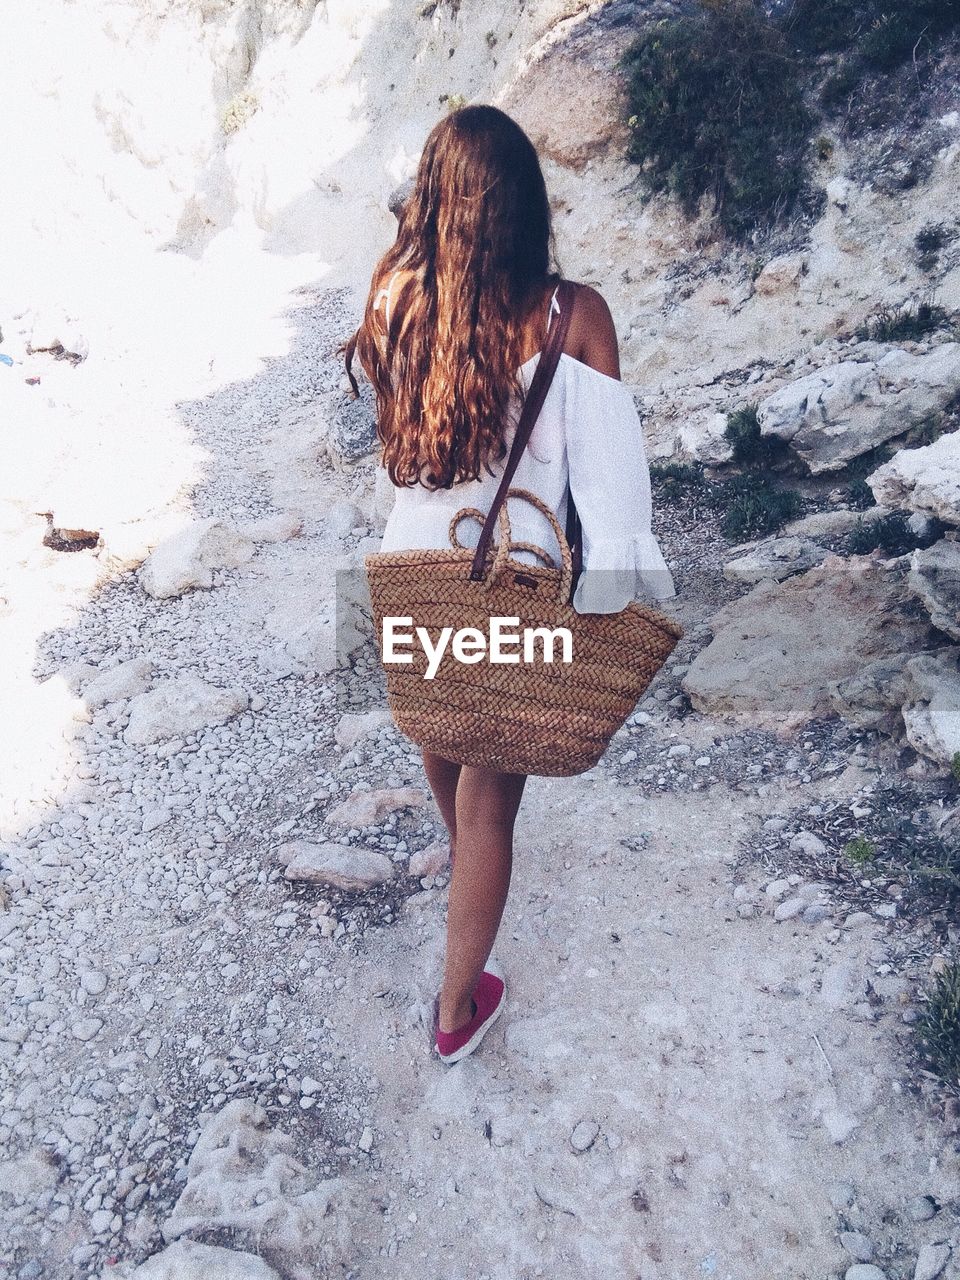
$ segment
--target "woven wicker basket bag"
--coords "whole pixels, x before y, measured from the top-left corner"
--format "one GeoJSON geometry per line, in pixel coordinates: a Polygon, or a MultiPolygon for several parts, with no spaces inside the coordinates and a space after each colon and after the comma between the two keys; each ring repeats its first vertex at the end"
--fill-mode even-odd
{"type": "Polygon", "coordinates": [[[683,634],[682,626],[657,609],[635,602],[615,614],[579,614],[571,604],[575,566],[570,544],[552,511],[535,494],[509,486],[559,360],[571,310],[569,293],[536,368],[497,495],[488,513],[463,507],[450,522],[450,549],[422,549],[375,553],[364,558],[377,638],[383,656],[384,618],[411,619],[398,630],[408,634],[422,626],[435,646],[442,628],[473,629],[487,637],[494,617],[509,620],[508,633],[522,636],[527,629],[568,630],[572,641],[571,661],[562,661],[561,642],[514,646],[518,662],[492,663],[484,652],[474,661],[459,661],[449,644],[429,680],[427,650],[415,642],[404,647],[405,663],[385,662],[388,704],[397,727],[416,744],[453,762],[530,775],[569,776],[584,772],[597,762],[683,634]],[[562,554],[559,567],[541,547],[512,542],[506,498],[530,501],[551,522],[562,554]],[[476,549],[461,546],[456,535],[461,521],[469,517],[482,521],[483,529],[476,549]],[[543,564],[521,562],[509,553],[521,549],[534,554],[543,564]],[[491,540],[496,525],[500,536],[495,546],[491,540]]]}

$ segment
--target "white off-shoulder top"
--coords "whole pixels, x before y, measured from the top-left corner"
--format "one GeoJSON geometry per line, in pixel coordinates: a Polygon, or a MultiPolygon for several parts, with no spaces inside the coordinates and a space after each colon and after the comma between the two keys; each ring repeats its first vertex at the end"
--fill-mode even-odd
{"type": "MultiPolygon", "coordinates": [[[[518,465],[512,487],[530,489],[555,513],[561,527],[565,527],[568,483],[581,521],[583,534],[583,570],[574,593],[573,606],[580,613],[618,612],[634,599],[657,605],[676,594],[672,576],[651,529],[652,506],[649,470],[638,412],[626,385],[563,352],[527,447],[518,465]]],[[[398,488],[382,539],[381,551],[450,547],[449,528],[453,515],[464,506],[488,511],[502,476],[503,461],[491,463],[492,473],[436,491],[422,485],[398,488]]],[[[559,564],[559,544],[547,519],[527,502],[512,498],[508,503],[512,540],[530,542],[543,548],[559,564]]],[[[477,520],[466,517],[458,528],[460,543],[475,547],[481,529],[477,520]]],[[[519,368],[523,385],[528,390],[540,352],[519,368]]],[[[516,405],[505,438],[509,450],[516,418],[516,405]]],[[[519,560],[536,562],[533,554],[520,550],[513,553],[519,560]]],[[[560,310],[555,292],[551,301],[550,318],[560,310]]],[[[385,296],[389,323],[389,283],[377,297],[385,296]]]]}

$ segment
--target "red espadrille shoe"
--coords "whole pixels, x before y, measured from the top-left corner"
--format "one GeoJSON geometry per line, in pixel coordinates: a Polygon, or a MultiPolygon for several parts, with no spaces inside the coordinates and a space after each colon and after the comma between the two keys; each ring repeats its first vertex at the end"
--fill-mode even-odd
{"type": "Polygon", "coordinates": [[[503,978],[486,970],[481,975],[471,997],[476,1012],[465,1024],[451,1032],[445,1032],[439,1029],[439,995],[434,1001],[434,1022],[435,1044],[439,1056],[444,1063],[453,1063],[467,1056],[477,1048],[483,1037],[502,1012],[505,1002],[506,990],[503,978]]]}

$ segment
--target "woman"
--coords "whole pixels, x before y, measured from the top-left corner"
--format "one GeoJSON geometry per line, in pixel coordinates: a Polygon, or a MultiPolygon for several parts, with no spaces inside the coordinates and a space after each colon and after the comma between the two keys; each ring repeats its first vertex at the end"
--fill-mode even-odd
{"type": "MultiPolygon", "coordinates": [[[[345,349],[349,377],[354,349],[376,391],[382,463],[397,491],[385,532],[381,550],[447,547],[450,518],[462,506],[488,511],[514,431],[519,409],[558,304],[548,197],[536,151],[523,131],[503,111],[482,104],[454,111],[433,128],[423,149],[413,190],[400,215],[396,241],[374,271],[362,324],[345,349]]],[[[650,483],[639,418],[620,376],[616,334],[608,306],[596,290],[579,285],[559,365],[513,483],[543,498],[564,526],[569,484],[583,527],[583,571],[573,601],[580,612],[611,612],[639,595],[662,601],[676,592],[650,525],[650,483]]],[[[471,1054],[503,1008],[506,986],[489,959],[503,912],[512,870],[514,824],[526,776],[464,766],[423,751],[424,769],[449,835],[451,864],[444,977],[434,1008],[436,1052],[449,1063],[471,1054]]],[[[510,516],[516,540],[536,543],[560,559],[556,538],[544,516],[526,503],[517,503],[510,516]]],[[[460,527],[461,542],[475,545],[480,528],[460,527]]]]}

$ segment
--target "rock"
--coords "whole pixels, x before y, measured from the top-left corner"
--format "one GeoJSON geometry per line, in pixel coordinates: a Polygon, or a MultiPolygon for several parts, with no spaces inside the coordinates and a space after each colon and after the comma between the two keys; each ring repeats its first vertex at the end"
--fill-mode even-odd
{"type": "Polygon", "coordinates": [[[903,722],[901,709],[907,698],[906,668],[914,654],[899,653],[868,663],[848,678],[834,683],[830,690],[830,699],[833,709],[847,722],[862,728],[875,728],[891,736],[901,731],[903,722]]]}
{"type": "Polygon", "coordinates": [[[794,574],[806,571],[822,561],[828,553],[824,549],[808,539],[797,537],[777,537],[756,543],[748,552],[726,562],[723,568],[723,576],[730,580],[754,583],[771,578],[780,581],[794,574]]]}
{"type": "Polygon", "coordinates": [[[774,911],[774,919],[779,922],[782,922],[793,918],[803,912],[807,904],[803,898],[794,896],[778,904],[774,911]]]}
{"type": "Polygon", "coordinates": [[[403,208],[414,190],[415,182],[413,178],[409,178],[392,189],[387,201],[387,208],[399,221],[403,208]]]}
{"type": "MultiPolygon", "coordinates": [[[[254,1254],[198,1243],[192,1240],[180,1240],[148,1259],[129,1274],[128,1280],[280,1280],[279,1273],[254,1254]]],[[[101,1280],[107,1280],[116,1275],[116,1268],[107,1268],[101,1275],[101,1280]]]]}
{"type": "Polygon", "coordinates": [[[130,745],[142,745],[180,737],[197,732],[208,726],[221,724],[248,707],[249,696],[241,690],[212,686],[192,674],[159,683],[153,689],[134,698],[130,704],[129,721],[123,738],[130,745]]]}
{"type": "Polygon", "coordinates": [[[103,1026],[102,1020],[95,1017],[87,1017],[74,1022],[71,1027],[71,1032],[75,1038],[84,1042],[91,1040],[99,1033],[103,1026]]]}
{"type": "Polygon", "coordinates": [[[960,430],[943,434],[931,444],[920,448],[900,450],[893,458],[868,475],[866,479],[878,501],[888,506],[932,514],[948,524],[960,526],[960,430]]]}
{"type": "Polygon", "coordinates": [[[411,856],[407,868],[409,875],[418,879],[431,875],[435,875],[447,869],[450,864],[450,847],[446,841],[436,841],[411,856]]]}
{"type": "Polygon", "coordinates": [[[367,889],[391,880],[394,874],[393,864],[389,857],[376,851],[331,843],[317,844],[302,839],[284,844],[278,858],[286,863],[283,875],[289,881],[332,885],[345,890],[358,890],[367,889]]]}
{"type": "Polygon", "coordinates": [[[349,713],[342,716],[333,734],[338,747],[346,751],[350,750],[363,738],[373,732],[392,723],[392,718],[387,707],[378,707],[362,714],[349,713]]]}
{"type": "Polygon", "coordinates": [[[951,1247],[944,1243],[922,1245],[919,1252],[915,1268],[913,1280],[934,1280],[941,1275],[951,1256],[951,1247]]]}
{"type": "Polygon", "coordinates": [[[570,1145],[575,1152],[582,1153],[589,1149],[594,1143],[599,1135],[600,1129],[599,1123],[591,1119],[582,1119],[574,1128],[570,1137],[570,1145]]]}
{"type": "Polygon", "coordinates": [[[887,1280],[886,1273],[873,1264],[856,1263],[847,1269],[844,1274],[844,1280],[887,1280]]]}
{"type": "Polygon", "coordinates": [[[702,417],[694,417],[684,422],[679,429],[675,439],[673,453],[687,459],[711,464],[725,462],[732,458],[733,448],[726,436],[728,416],[724,413],[712,413],[702,417]]]}
{"type": "Polygon", "coordinates": [[[91,710],[113,702],[126,700],[146,691],[150,687],[153,666],[150,660],[141,658],[123,662],[102,672],[83,687],[82,699],[91,710]]]}
{"type": "Polygon", "coordinates": [[[301,533],[303,525],[303,518],[298,512],[282,511],[244,522],[238,527],[240,535],[256,543],[277,543],[287,541],[301,533]]]}
{"type": "Polygon", "coordinates": [[[960,752],[960,648],[951,646],[934,652],[917,654],[905,667],[906,699],[902,711],[906,739],[916,751],[939,764],[951,766],[955,753],[960,752]]]}
{"type": "Polygon", "coordinates": [[[418,808],[427,804],[428,798],[422,790],[407,787],[402,788],[361,791],[355,791],[327,814],[325,820],[328,824],[344,828],[362,828],[376,825],[388,814],[402,808],[418,808]]]}
{"type": "Polygon", "coordinates": [[[16,1203],[23,1203],[34,1200],[44,1191],[56,1187],[63,1173],[54,1155],[47,1147],[39,1146],[20,1155],[0,1161],[0,1185],[2,1192],[16,1203]]]}
{"type": "Polygon", "coordinates": [[[881,505],[876,504],[863,510],[850,510],[845,508],[814,512],[783,525],[782,534],[786,536],[797,536],[815,539],[821,537],[835,537],[843,535],[853,530],[859,522],[869,523],[889,514],[891,509],[881,505]]]}
{"type": "Polygon", "coordinates": [[[841,1245],[848,1254],[857,1262],[869,1263],[875,1256],[875,1247],[872,1241],[865,1235],[858,1231],[842,1231],[839,1237],[841,1245]]]}
{"type": "Polygon", "coordinates": [[[579,26],[576,35],[561,42],[547,35],[526,54],[520,73],[511,81],[501,106],[517,120],[542,155],[565,168],[580,172],[592,159],[611,152],[621,154],[627,139],[620,81],[607,74],[608,58],[616,61],[616,50],[623,47],[628,32],[599,20],[586,20],[579,26]]]}
{"type": "Polygon", "coordinates": [[[369,1153],[372,1149],[374,1141],[373,1129],[369,1126],[365,1126],[357,1143],[358,1148],[365,1153],[369,1153]]]}
{"type": "Polygon", "coordinates": [[[897,349],[889,351],[877,361],[848,361],[825,367],[790,384],[761,402],[757,411],[761,434],[786,440],[807,463],[812,473],[836,470],[855,457],[925,421],[950,403],[960,388],[960,343],[945,343],[920,356],[897,349]]]}
{"type": "Polygon", "coordinates": [[[790,840],[789,847],[791,851],[804,853],[809,856],[821,856],[829,853],[828,845],[812,831],[801,830],[790,840]]]}
{"type": "Polygon", "coordinates": [[[769,580],[760,583],[747,594],[723,607],[710,619],[715,638],[695,656],[680,684],[697,710],[772,730],[785,737],[805,721],[833,710],[831,691],[837,682],[849,679],[870,660],[911,648],[922,649],[929,627],[912,616],[912,600],[903,583],[869,556],[842,558],[829,554],[821,565],[781,582],[769,580]]]}
{"type": "Polygon", "coordinates": [[[956,640],[960,640],[960,541],[942,539],[931,546],[912,551],[907,585],[920,599],[936,627],[956,640]]]}
{"type": "Polygon", "coordinates": [[[365,524],[362,513],[353,502],[342,500],[332,504],[328,509],[325,516],[325,525],[339,538],[344,537],[352,531],[365,524]]]}
{"type": "Polygon", "coordinates": [[[939,1206],[933,1196],[927,1195],[921,1195],[910,1201],[905,1209],[911,1221],[918,1222],[928,1221],[936,1215],[939,1206]]]}
{"type": "Polygon", "coordinates": [[[352,1230],[371,1206],[360,1203],[357,1189],[341,1177],[321,1181],[295,1157],[293,1138],[270,1128],[265,1110],[249,1099],[234,1099],[206,1121],[186,1167],[186,1183],[169,1218],[161,1226],[163,1238],[169,1243],[191,1234],[212,1233],[256,1239],[258,1248],[281,1255],[277,1261],[286,1280],[316,1280],[316,1276],[351,1265],[355,1255],[352,1230]]]}
{"type": "Polygon", "coordinates": [[[324,402],[324,415],[325,437],[321,446],[322,451],[335,465],[351,464],[370,454],[377,446],[375,405],[372,389],[366,381],[360,381],[360,396],[353,400],[339,392],[326,398],[324,402]]]}
{"type": "Polygon", "coordinates": [[[754,285],[755,291],[762,296],[768,297],[795,293],[798,283],[808,268],[808,257],[804,254],[797,253],[778,256],[768,261],[756,278],[754,285]]]}
{"type": "Polygon", "coordinates": [[[840,960],[826,967],[821,976],[819,998],[829,1008],[835,1010],[848,1009],[866,997],[866,978],[862,969],[852,961],[840,960]]]}
{"type": "Polygon", "coordinates": [[[162,599],[179,595],[192,588],[208,588],[212,586],[214,569],[239,567],[250,560],[254,552],[253,541],[221,519],[208,518],[197,522],[162,542],[147,558],[138,575],[142,588],[152,597],[162,599]]]}

